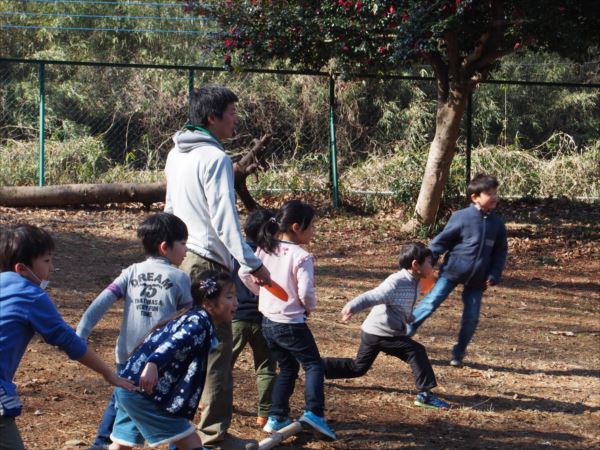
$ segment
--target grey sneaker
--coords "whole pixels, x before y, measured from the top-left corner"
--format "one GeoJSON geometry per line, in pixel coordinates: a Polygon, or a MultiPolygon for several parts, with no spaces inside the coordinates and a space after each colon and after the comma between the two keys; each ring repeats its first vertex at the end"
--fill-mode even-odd
{"type": "Polygon", "coordinates": [[[463,367],[463,360],[459,358],[453,357],[449,364],[449,365],[453,367],[459,368],[463,367]]]}

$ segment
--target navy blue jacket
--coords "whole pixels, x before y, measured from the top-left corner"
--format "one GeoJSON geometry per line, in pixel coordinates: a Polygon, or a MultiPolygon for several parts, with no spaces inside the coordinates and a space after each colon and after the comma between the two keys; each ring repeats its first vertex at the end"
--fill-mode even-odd
{"type": "Polygon", "coordinates": [[[495,283],[499,283],[507,254],[507,238],[505,225],[500,217],[493,212],[484,213],[472,203],[470,206],[453,213],[443,231],[434,238],[429,246],[433,253],[435,263],[441,254],[446,253],[443,263],[440,269],[440,275],[451,281],[477,288],[484,288],[486,280],[491,280],[495,283]]]}
{"type": "MultiPolygon", "coordinates": [[[[240,267],[239,263],[235,261],[234,269],[236,290],[238,301],[238,308],[235,315],[234,320],[261,323],[263,316],[258,310],[258,296],[256,295],[245,286],[237,274],[240,267]]],[[[245,242],[256,252],[256,245],[249,241],[245,242]]]]}

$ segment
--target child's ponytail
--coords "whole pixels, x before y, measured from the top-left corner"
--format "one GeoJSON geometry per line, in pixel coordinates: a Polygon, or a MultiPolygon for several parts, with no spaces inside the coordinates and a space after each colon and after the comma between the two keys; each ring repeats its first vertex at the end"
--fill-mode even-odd
{"type": "Polygon", "coordinates": [[[277,237],[279,233],[284,233],[292,231],[292,225],[295,223],[299,224],[301,231],[309,227],[315,216],[315,210],[309,205],[299,200],[292,200],[287,202],[279,209],[274,217],[272,217],[263,224],[258,234],[256,244],[268,253],[274,252],[279,245],[277,237]]]}
{"type": "Polygon", "coordinates": [[[259,230],[256,241],[256,245],[264,250],[268,253],[275,251],[278,245],[277,236],[280,230],[277,221],[276,215],[273,215],[267,220],[262,224],[259,230]]]}

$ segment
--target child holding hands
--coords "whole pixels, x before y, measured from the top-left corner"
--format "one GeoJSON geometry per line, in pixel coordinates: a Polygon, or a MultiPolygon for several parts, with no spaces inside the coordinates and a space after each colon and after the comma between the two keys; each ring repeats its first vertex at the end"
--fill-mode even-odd
{"type": "Polygon", "coordinates": [[[71,358],[99,373],[111,384],[122,388],[125,392],[134,388],[130,381],[118,377],[86,344],[62,318],[45,290],[48,284],[48,276],[53,269],[52,256],[55,245],[51,235],[42,229],[28,224],[0,227],[0,356],[0,439],[0,449],[21,450],[25,448],[14,420],[21,414],[22,406],[13,378],[29,342],[35,333],[39,333],[46,342],[61,349],[71,358]]]}
{"type": "Polygon", "coordinates": [[[361,326],[361,340],[356,358],[324,358],[325,376],[329,379],[359,377],[367,373],[380,351],[401,359],[409,364],[413,372],[418,393],[414,404],[430,408],[447,408],[448,404],[430,392],[437,384],[433,370],[424,346],[406,336],[407,324],[412,322],[412,311],[419,292],[419,281],[432,273],[432,253],[421,243],[406,244],[401,248],[399,260],[400,271],[391,275],[377,287],[360,295],[349,302],[342,308],[342,321],[348,321],[355,313],[372,306],[371,311],[361,326]]]}
{"type": "Polygon", "coordinates": [[[291,423],[289,403],[301,365],[305,372],[305,385],[304,392],[305,402],[304,413],[299,420],[311,427],[326,439],[335,440],[336,436],[324,419],[324,377],[322,361],[314,338],[306,322],[307,317],[316,307],[316,298],[314,284],[314,257],[300,246],[310,243],[314,232],[314,209],[307,204],[297,200],[292,200],[284,204],[275,216],[262,226],[257,239],[257,255],[271,274],[271,279],[286,292],[275,294],[274,286],[258,286],[248,277],[242,277],[249,288],[259,295],[259,311],[264,315],[262,329],[272,356],[278,362],[279,372],[273,390],[271,407],[264,431],[269,432],[277,431],[291,423]]]}
{"type": "Polygon", "coordinates": [[[205,383],[208,353],[217,345],[215,330],[221,323],[232,320],[237,308],[235,285],[230,275],[222,272],[206,271],[201,273],[193,272],[191,288],[194,306],[156,325],[128,359],[120,375],[135,383],[139,387],[138,392],[131,392],[121,389],[115,391],[117,414],[111,437],[110,450],[125,450],[137,445],[142,446],[146,440],[151,447],[169,443],[175,445],[180,450],[199,450],[204,447],[192,421],[196,412],[205,383]]]}

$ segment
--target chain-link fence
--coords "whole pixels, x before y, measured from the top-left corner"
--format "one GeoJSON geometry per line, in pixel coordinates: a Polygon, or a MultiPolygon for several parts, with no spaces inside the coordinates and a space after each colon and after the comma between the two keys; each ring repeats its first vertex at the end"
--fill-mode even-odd
{"type": "MultiPolygon", "coordinates": [[[[432,78],[404,77],[344,81],[323,73],[300,73],[289,71],[225,71],[219,68],[50,62],[0,59],[0,185],[23,185],[129,181],[138,182],[162,180],[165,157],[172,146],[171,136],[187,122],[189,88],[212,82],[224,83],[240,96],[237,136],[226,146],[233,155],[249,148],[252,139],[271,132],[267,169],[250,187],[257,190],[314,191],[332,195],[337,204],[339,192],[348,198],[378,194],[390,195],[401,201],[414,202],[419,189],[430,142],[435,131],[436,87],[432,78]]],[[[503,84],[486,83],[473,93],[458,143],[447,193],[464,192],[465,179],[470,171],[484,170],[496,173],[506,187],[504,195],[597,197],[600,164],[597,126],[600,122],[600,84],[507,82],[503,84]],[[582,175],[591,181],[582,184],[582,175]]]]}

